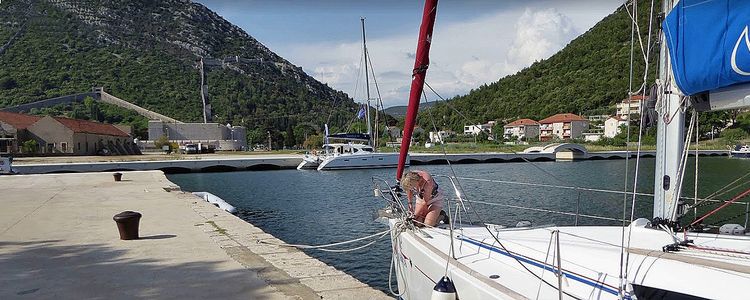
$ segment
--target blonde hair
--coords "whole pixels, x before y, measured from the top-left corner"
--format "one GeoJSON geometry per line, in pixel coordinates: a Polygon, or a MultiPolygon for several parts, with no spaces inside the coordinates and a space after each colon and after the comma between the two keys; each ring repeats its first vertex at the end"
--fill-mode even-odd
{"type": "Polygon", "coordinates": [[[402,178],[400,183],[403,189],[406,190],[413,189],[417,187],[417,186],[423,179],[419,174],[419,173],[411,171],[412,172],[409,172],[402,178]]]}

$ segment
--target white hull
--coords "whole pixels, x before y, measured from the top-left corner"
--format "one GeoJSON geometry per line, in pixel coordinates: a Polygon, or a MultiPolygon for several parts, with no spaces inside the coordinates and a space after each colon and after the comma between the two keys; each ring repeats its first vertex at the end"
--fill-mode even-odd
{"type": "MultiPolygon", "coordinates": [[[[556,246],[551,232],[560,230],[560,255],[564,277],[562,290],[580,299],[618,299],[622,227],[591,226],[587,227],[554,227],[507,229],[494,232],[510,253],[501,247],[484,227],[466,227],[454,230],[454,248],[456,260],[451,259],[448,276],[454,281],[459,299],[558,299],[555,253],[556,246]],[[519,261],[531,271],[554,286],[548,286],[522,267],[519,261]]],[[[663,253],[662,247],[674,242],[670,234],[665,231],[643,227],[646,220],[634,223],[628,265],[628,283],[637,287],[624,295],[626,299],[651,287],[681,298],[693,296],[711,299],[745,299],[747,295],[746,287],[750,285],[750,255],[739,253],[720,255],[707,251],[688,249],[677,252],[663,253]]],[[[449,229],[445,228],[421,229],[428,235],[408,230],[394,236],[394,247],[399,291],[405,291],[401,298],[409,300],[429,299],[434,285],[445,273],[447,254],[450,247],[449,229]]],[[[695,240],[696,245],[750,252],[750,237],[708,234],[688,234],[688,238],[695,240]]],[[[390,218],[389,223],[393,227],[397,220],[390,218]]],[[[566,294],[566,299],[574,299],[566,294]]]]}
{"type": "Polygon", "coordinates": [[[324,159],[319,156],[315,155],[305,155],[302,161],[297,167],[298,170],[316,170],[320,164],[320,162],[324,159]]]}
{"type": "MultiPolygon", "coordinates": [[[[363,152],[365,153],[346,154],[331,156],[325,158],[320,164],[317,169],[320,170],[331,170],[354,169],[388,168],[395,168],[398,164],[399,153],[393,153],[363,152]]],[[[410,163],[410,159],[407,155],[406,163],[407,167],[410,163]]]]}

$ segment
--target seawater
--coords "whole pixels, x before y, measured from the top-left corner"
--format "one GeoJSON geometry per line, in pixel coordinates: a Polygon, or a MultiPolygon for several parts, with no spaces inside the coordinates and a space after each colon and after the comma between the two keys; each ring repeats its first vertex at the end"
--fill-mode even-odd
{"type": "MultiPolygon", "coordinates": [[[[169,179],[187,191],[207,191],[217,195],[239,209],[239,217],[288,243],[317,245],[342,241],[360,237],[387,229],[384,225],[374,220],[374,214],[386,204],[373,195],[372,177],[382,178],[394,183],[395,169],[374,169],[376,170],[304,171],[292,170],[178,174],[168,175],[169,179]]],[[[486,164],[416,166],[412,169],[424,169],[434,174],[451,175],[467,178],[459,180],[467,199],[569,212],[616,218],[623,217],[623,201],[629,219],[631,196],[587,191],[517,185],[477,181],[471,179],[486,179],[588,188],[633,191],[636,160],[631,158],[627,165],[628,176],[626,189],[626,160],[616,160],[563,162],[507,163],[486,164]]],[[[386,291],[391,252],[389,239],[385,238],[371,246],[354,252],[332,253],[313,250],[305,251],[310,255],[341,270],[374,287],[386,291]]],[[[468,207],[473,211],[464,214],[463,219],[512,226],[522,219],[536,224],[574,225],[576,217],[486,205],[475,204],[468,207]]],[[[750,171],[750,161],[720,157],[701,157],[699,161],[699,197],[708,195],[750,171]]],[[[637,190],[642,193],[653,193],[654,159],[640,159],[637,190]]],[[[734,205],[714,218],[718,220],[734,217],[733,223],[744,224],[744,205],[734,205]]],[[[650,218],[652,213],[652,199],[648,197],[637,197],[635,216],[650,218]]],[[[690,158],[686,171],[683,195],[694,196],[694,159],[690,158]]],[[[613,225],[619,222],[578,217],[578,225],[613,225]]],[[[750,187],[746,178],[741,188],[722,195],[721,199],[726,199],[750,187]]],[[[452,188],[450,182],[439,178],[440,187],[449,195],[452,188]]]]}

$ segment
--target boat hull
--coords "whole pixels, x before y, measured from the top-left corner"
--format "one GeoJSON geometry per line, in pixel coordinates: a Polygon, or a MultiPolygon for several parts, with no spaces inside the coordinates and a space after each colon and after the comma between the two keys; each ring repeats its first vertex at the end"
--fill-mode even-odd
{"type": "MultiPolygon", "coordinates": [[[[433,286],[446,273],[446,264],[450,258],[448,276],[454,282],[459,299],[519,299],[523,298],[558,299],[557,264],[554,257],[556,250],[554,232],[563,232],[559,237],[563,277],[563,298],[600,299],[620,299],[618,288],[619,282],[622,227],[608,226],[515,228],[491,230],[505,246],[500,246],[484,227],[473,226],[454,229],[454,259],[447,256],[450,245],[450,232],[447,228],[410,229],[392,234],[395,269],[399,291],[403,291],[402,298],[408,300],[430,299],[433,286]],[[542,284],[539,277],[547,281],[548,285],[542,284]]],[[[743,236],[689,233],[688,238],[694,240],[696,245],[712,249],[736,249],[740,251],[729,255],[718,255],[712,252],[688,249],[666,253],[661,251],[663,246],[674,242],[667,232],[642,226],[631,227],[632,236],[628,268],[628,282],[633,286],[623,298],[630,299],[635,295],[648,295],[648,291],[655,291],[683,299],[739,299],[750,282],[750,257],[747,246],[750,237],[743,236]],[[691,284],[679,278],[701,278],[701,284],[691,284]],[[712,286],[728,287],[714,290],[712,286]]],[[[389,219],[390,228],[397,228],[399,220],[389,219]]]]}
{"type": "Polygon", "coordinates": [[[315,170],[319,167],[320,163],[323,160],[319,157],[315,156],[308,156],[306,155],[297,167],[298,170],[315,170]]]}
{"type": "Polygon", "coordinates": [[[744,159],[750,158],[750,152],[746,151],[731,151],[730,153],[732,158],[746,158],[744,159]]]}
{"type": "MultiPolygon", "coordinates": [[[[397,168],[399,153],[363,153],[361,154],[341,155],[328,157],[321,162],[317,169],[318,171],[327,170],[361,169],[388,168],[397,168]]],[[[407,156],[407,166],[409,163],[409,159],[407,156]]]]}

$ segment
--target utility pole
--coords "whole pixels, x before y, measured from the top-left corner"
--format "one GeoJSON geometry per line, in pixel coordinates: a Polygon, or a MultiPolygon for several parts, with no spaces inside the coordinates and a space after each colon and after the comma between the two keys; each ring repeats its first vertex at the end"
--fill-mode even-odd
{"type": "Polygon", "coordinates": [[[201,97],[203,105],[203,122],[205,123],[212,122],[212,108],[209,102],[208,86],[205,68],[212,67],[218,67],[229,68],[244,74],[244,71],[235,66],[230,65],[233,64],[247,64],[259,62],[260,63],[264,63],[263,58],[252,59],[244,58],[237,56],[224,57],[223,59],[211,58],[205,58],[201,56],[197,66],[200,73],[201,87],[201,97]]]}
{"type": "Polygon", "coordinates": [[[272,149],[272,147],[270,131],[267,131],[268,145],[268,151],[271,151],[272,149]]]}

